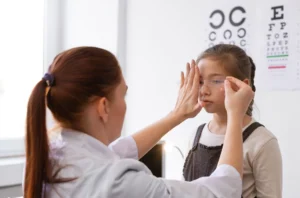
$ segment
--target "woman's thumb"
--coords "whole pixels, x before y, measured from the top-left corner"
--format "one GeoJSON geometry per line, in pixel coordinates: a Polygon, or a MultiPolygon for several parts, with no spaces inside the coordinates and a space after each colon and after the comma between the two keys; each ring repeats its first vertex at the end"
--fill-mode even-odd
{"type": "Polygon", "coordinates": [[[234,92],[229,81],[227,80],[226,79],[224,83],[225,93],[226,95],[231,94],[234,92]]]}

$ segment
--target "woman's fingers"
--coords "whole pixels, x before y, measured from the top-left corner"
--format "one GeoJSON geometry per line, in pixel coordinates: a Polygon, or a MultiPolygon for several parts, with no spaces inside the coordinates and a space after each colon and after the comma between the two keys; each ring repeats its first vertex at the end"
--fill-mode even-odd
{"type": "Polygon", "coordinates": [[[199,90],[200,84],[200,77],[199,70],[196,66],[196,64],[194,60],[190,61],[192,62],[186,64],[186,73],[185,75],[182,71],[181,74],[181,80],[179,94],[177,98],[177,102],[174,111],[185,117],[185,118],[192,117],[196,116],[201,110],[202,106],[201,107],[201,102],[198,101],[199,94],[200,88],[199,90]]]}
{"type": "Polygon", "coordinates": [[[181,70],[181,80],[180,87],[181,89],[184,84],[185,80],[184,74],[181,70]]]}
{"type": "Polygon", "coordinates": [[[232,83],[238,87],[236,88],[242,88],[248,86],[247,84],[246,84],[242,81],[236,78],[232,77],[226,77],[226,80],[230,81],[232,83]]]}
{"type": "Polygon", "coordinates": [[[226,78],[231,84],[231,86],[234,91],[238,92],[243,91],[241,92],[247,93],[250,95],[248,96],[254,97],[254,93],[252,89],[249,85],[242,81],[236,78],[232,77],[228,77],[226,78]]]}
{"type": "Polygon", "coordinates": [[[192,92],[196,93],[198,98],[199,95],[200,87],[200,72],[198,67],[195,67],[195,74],[194,76],[192,88],[192,92]]]}
{"type": "Polygon", "coordinates": [[[199,69],[196,66],[196,64],[194,60],[192,60],[190,65],[191,65],[190,73],[188,83],[188,87],[186,88],[191,89],[192,89],[195,83],[196,82],[194,81],[198,79],[195,79],[196,78],[194,77],[199,78],[199,74],[198,73],[200,72],[196,71],[199,69]]]}
{"type": "Polygon", "coordinates": [[[187,84],[188,83],[188,79],[190,72],[191,67],[190,69],[190,63],[187,63],[186,65],[186,69],[185,82],[183,83],[187,84]]]}

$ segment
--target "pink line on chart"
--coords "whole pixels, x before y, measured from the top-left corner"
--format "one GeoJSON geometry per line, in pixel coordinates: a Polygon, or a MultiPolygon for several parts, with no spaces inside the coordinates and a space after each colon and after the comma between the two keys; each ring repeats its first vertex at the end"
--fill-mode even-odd
{"type": "Polygon", "coordinates": [[[269,66],[268,69],[285,69],[287,67],[285,66],[269,66]]]}

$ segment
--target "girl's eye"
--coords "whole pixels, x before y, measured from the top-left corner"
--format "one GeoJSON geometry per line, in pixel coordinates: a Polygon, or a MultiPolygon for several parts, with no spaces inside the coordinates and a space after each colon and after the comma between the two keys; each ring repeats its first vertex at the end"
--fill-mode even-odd
{"type": "Polygon", "coordinates": [[[212,82],[215,84],[220,84],[224,82],[221,80],[213,80],[212,82]]]}

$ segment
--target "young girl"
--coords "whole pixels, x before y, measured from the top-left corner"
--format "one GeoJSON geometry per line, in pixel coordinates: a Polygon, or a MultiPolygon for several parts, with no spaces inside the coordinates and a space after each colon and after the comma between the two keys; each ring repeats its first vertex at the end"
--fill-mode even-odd
{"type": "MultiPolygon", "coordinates": [[[[256,89],[254,84],[255,66],[251,58],[240,48],[234,45],[229,45],[221,44],[212,47],[203,52],[196,61],[200,71],[200,101],[207,112],[213,114],[213,119],[209,122],[199,126],[193,137],[193,144],[189,146],[190,151],[186,159],[183,171],[183,175],[186,181],[191,181],[210,174],[215,170],[223,145],[227,124],[226,110],[224,106],[224,95],[223,84],[226,76],[233,76],[243,81],[251,86],[254,93],[256,89]]],[[[262,125],[254,120],[252,116],[252,111],[253,101],[252,101],[243,119],[243,145],[244,149],[243,156],[244,160],[243,181],[243,191],[242,196],[245,198],[263,197],[264,198],[282,198],[282,159],[278,143],[276,137],[267,129],[262,125]]]]}

